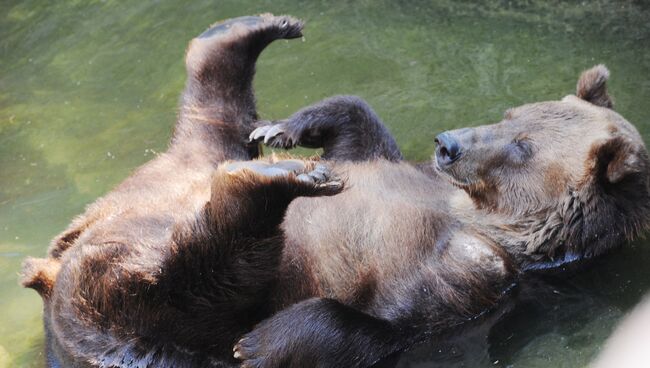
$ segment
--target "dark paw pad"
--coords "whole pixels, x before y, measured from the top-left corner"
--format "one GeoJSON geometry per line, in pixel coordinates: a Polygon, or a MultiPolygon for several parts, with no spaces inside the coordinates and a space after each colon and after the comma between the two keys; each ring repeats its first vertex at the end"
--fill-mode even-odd
{"type": "Polygon", "coordinates": [[[226,171],[230,173],[235,173],[239,171],[246,170],[256,172],[254,173],[268,177],[276,177],[287,176],[291,173],[303,172],[305,164],[298,160],[293,160],[296,164],[290,165],[287,163],[285,167],[273,164],[263,161],[253,161],[235,162],[231,163],[226,166],[226,171]]]}
{"type": "Polygon", "coordinates": [[[259,16],[244,16],[231,19],[216,23],[212,25],[205,31],[196,38],[209,38],[228,31],[234,24],[240,24],[249,27],[257,25],[264,20],[259,16]]]}
{"type": "Polygon", "coordinates": [[[232,30],[236,29],[243,33],[252,32],[269,32],[273,33],[276,39],[282,38],[289,39],[301,37],[303,25],[302,21],[288,16],[274,16],[271,14],[264,14],[257,16],[243,16],[215,23],[197,37],[199,39],[207,39],[226,34],[232,30]]]}
{"type": "Polygon", "coordinates": [[[229,173],[234,173],[248,171],[268,177],[292,177],[299,182],[310,187],[317,189],[317,192],[330,193],[334,194],[342,189],[344,184],[342,180],[334,175],[326,165],[317,162],[292,159],[278,160],[272,159],[272,163],[261,160],[255,161],[233,162],[226,165],[225,170],[229,173]]]}
{"type": "Polygon", "coordinates": [[[312,170],[297,175],[297,180],[309,185],[313,185],[322,194],[334,194],[340,192],[344,186],[343,180],[333,174],[327,166],[317,163],[312,170]]]}

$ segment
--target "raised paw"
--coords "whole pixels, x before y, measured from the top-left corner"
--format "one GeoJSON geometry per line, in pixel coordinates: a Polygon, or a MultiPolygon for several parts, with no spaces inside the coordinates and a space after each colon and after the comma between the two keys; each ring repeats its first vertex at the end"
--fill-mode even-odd
{"type": "Polygon", "coordinates": [[[244,16],[230,19],[213,24],[205,31],[196,38],[204,39],[226,34],[232,29],[236,30],[239,28],[240,32],[251,31],[263,31],[267,29],[272,29],[278,38],[286,38],[288,39],[302,37],[301,31],[303,26],[302,22],[289,16],[277,16],[267,13],[256,16],[244,16]]]}
{"type": "Polygon", "coordinates": [[[302,36],[303,22],[290,16],[275,16],[271,14],[263,14],[258,16],[247,16],[235,18],[216,23],[192,40],[188,48],[186,59],[186,65],[190,74],[199,77],[204,73],[219,73],[224,70],[233,71],[232,63],[240,63],[248,69],[255,60],[259,54],[268,44],[278,39],[294,39],[302,36]]]}

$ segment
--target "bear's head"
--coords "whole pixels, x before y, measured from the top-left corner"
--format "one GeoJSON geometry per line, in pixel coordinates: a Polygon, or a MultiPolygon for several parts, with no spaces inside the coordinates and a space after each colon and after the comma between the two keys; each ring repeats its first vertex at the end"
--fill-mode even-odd
{"type": "Polygon", "coordinates": [[[596,255],[635,237],[650,224],[650,163],[644,142],[634,126],[611,109],[613,105],[605,87],[609,72],[602,64],[584,72],[578,81],[577,96],[570,95],[561,100],[529,104],[507,110],[502,121],[496,124],[448,131],[437,136],[434,164],[438,172],[467,193],[472,200],[474,207],[489,217],[500,217],[509,219],[504,226],[518,231],[521,235],[519,249],[532,263],[552,261],[556,259],[570,260],[596,255]]]}

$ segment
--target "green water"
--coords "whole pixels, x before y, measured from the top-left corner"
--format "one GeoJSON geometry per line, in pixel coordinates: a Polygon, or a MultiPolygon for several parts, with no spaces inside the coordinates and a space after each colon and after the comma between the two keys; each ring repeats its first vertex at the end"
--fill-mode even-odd
{"type": "MultiPolygon", "coordinates": [[[[177,98],[184,82],[183,54],[187,41],[215,20],[259,12],[289,13],[307,20],[304,40],[275,43],[260,59],[256,84],[261,117],[281,119],[302,106],[334,94],[357,94],[368,100],[391,128],[408,160],[425,160],[432,154],[435,133],[451,128],[498,121],[506,108],[527,102],[559,98],[573,91],[579,71],[596,63],[607,63],[612,73],[611,88],[618,110],[650,139],[650,6],[640,1],[495,1],[483,6],[464,1],[333,1],[303,2],[295,0],[166,2],[6,1],[0,2],[0,367],[42,367],[41,301],[35,292],[17,286],[17,273],[24,256],[44,256],[49,239],[63,229],[74,215],[127,176],[131,170],[165,148],[175,117],[177,98]]],[[[457,345],[421,347],[403,357],[398,367],[581,367],[593,358],[618,321],[650,287],[650,249],[648,241],[640,241],[599,262],[592,269],[548,287],[548,298],[521,303],[490,331],[457,345]]]]}

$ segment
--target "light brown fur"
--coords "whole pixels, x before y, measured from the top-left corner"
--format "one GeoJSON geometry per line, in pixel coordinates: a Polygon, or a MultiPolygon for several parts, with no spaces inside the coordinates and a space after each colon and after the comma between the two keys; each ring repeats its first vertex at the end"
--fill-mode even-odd
{"type": "Polygon", "coordinates": [[[347,187],[309,159],[286,171],[278,161],[233,163],[254,159],[259,153],[257,145],[246,143],[257,119],[252,88],[255,58],[274,39],[299,37],[302,23],[292,18],[263,15],[218,23],[189,44],[186,60],[188,79],[170,149],[140,168],[108,195],[98,200],[52,243],[46,260],[27,259],[21,282],[42,294],[50,364],[79,367],[227,367],[342,367],[366,367],[426,336],[453,329],[494,307],[523,272],[591,258],[635,237],[648,226],[650,203],[648,154],[636,129],[613,110],[604,85],[609,73],[601,65],[585,73],[578,83],[578,97],[511,108],[499,124],[448,132],[461,149],[461,158],[441,164],[442,147],[438,146],[435,171],[429,163],[418,167],[403,162],[394,140],[369,107],[358,98],[337,97],[282,123],[287,130],[298,129],[291,144],[304,137],[299,120],[307,116],[310,130],[324,123],[330,135],[315,136],[323,143],[330,168],[345,180],[347,187]]]}

